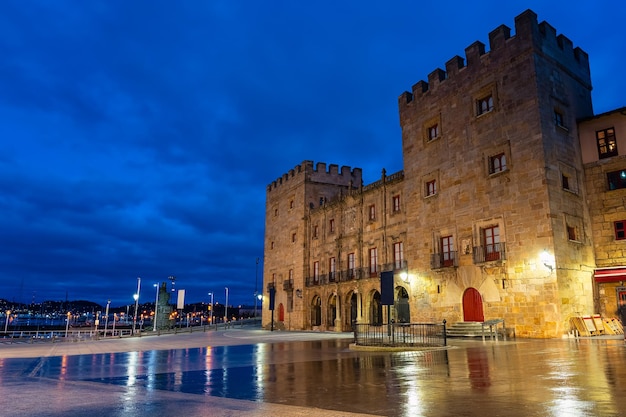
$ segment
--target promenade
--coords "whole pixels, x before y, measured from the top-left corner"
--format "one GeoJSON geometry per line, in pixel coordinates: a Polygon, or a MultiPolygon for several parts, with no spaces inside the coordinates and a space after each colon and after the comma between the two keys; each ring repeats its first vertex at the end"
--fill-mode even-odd
{"type": "Polygon", "coordinates": [[[626,347],[621,337],[550,340],[489,341],[452,339],[449,348],[438,351],[410,352],[363,352],[349,349],[351,333],[285,332],[239,328],[226,330],[80,342],[0,344],[0,416],[34,417],[169,416],[418,416],[626,416],[626,347]]]}

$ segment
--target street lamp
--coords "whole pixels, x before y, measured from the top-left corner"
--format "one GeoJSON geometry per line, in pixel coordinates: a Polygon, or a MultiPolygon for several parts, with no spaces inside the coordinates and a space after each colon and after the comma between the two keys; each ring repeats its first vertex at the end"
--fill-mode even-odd
{"type": "Polygon", "coordinates": [[[159,291],[160,289],[158,284],[153,284],[154,287],[156,287],[156,292],[155,309],[153,323],[153,331],[156,331],[157,329],[157,317],[158,309],[159,295],[159,291]]]}
{"type": "Polygon", "coordinates": [[[136,321],[138,310],[138,303],[140,291],[141,278],[139,276],[137,279],[138,282],[137,287],[137,291],[133,296],[133,297],[135,301],[135,313],[133,317],[133,326],[132,331],[133,335],[134,335],[136,327],[136,321]]]}
{"type": "Polygon", "coordinates": [[[6,316],[5,329],[5,333],[7,333],[8,327],[9,318],[11,313],[11,310],[6,310],[6,316]]]}
{"type": "Polygon", "coordinates": [[[225,309],[225,323],[229,322],[228,321],[228,302],[229,288],[227,287],[225,287],[226,298],[225,309]]]}
{"type": "Polygon", "coordinates": [[[105,324],[104,337],[106,338],[107,331],[108,327],[109,313],[109,308],[111,301],[112,300],[108,300],[105,312],[105,324]]]}
{"type": "Polygon", "coordinates": [[[211,298],[210,311],[210,324],[213,324],[213,310],[214,306],[213,299],[214,299],[213,292],[209,292],[208,294],[211,298]]]}
{"type": "Polygon", "coordinates": [[[258,267],[260,259],[257,256],[256,261],[255,281],[254,304],[254,317],[256,321],[257,313],[257,306],[258,286],[258,267]]]}

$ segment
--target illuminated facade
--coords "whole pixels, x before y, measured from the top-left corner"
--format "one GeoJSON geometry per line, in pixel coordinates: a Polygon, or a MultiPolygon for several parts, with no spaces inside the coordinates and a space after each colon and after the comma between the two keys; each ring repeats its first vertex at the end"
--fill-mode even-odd
{"type": "Polygon", "coordinates": [[[383,170],[380,180],[364,186],[360,169],[305,161],[267,186],[264,277],[263,326],[268,327],[273,316],[275,329],[310,329],[347,331],[353,322],[386,323],[389,318],[400,322],[477,321],[502,318],[518,337],[559,337],[570,330],[570,317],[595,313],[602,297],[594,282],[596,229],[591,225],[602,208],[586,203],[594,194],[584,176],[593,162],[583,164],[583,149],[579,137],[579,120],[593,120],[588,55],[528,10],[515,18],[515,36],[504,24],[489,33],[489,51],[478,41],[465,49],[465,59],[456,56],[445,63],[445,71],[438,68],[399,97],[404,170],[390,175],[383,170]],[[380,304],[380,275],[381,271],[394,271],[395,305],[389,311],[380,304]],[[276,290],[273,314],[269,310],[269,290],[276,290]]]}

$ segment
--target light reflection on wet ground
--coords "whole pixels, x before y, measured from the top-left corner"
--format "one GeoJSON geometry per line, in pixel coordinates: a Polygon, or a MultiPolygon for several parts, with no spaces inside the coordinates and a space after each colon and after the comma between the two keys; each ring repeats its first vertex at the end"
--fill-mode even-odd
{"type": "MultiPolygon", "coordinates": [[[[390,353],[353,351],[348,349],[349,339],[302,342],[288,342],[137,352],[55,357],[36,359],[1,359],[0,382],[16,377],[87,384],[92,389],[124,388],[131,404],[133,395],[154,395],[165,392],[191,394],[197,402],[202,396],[219,397],[265,403],[284,404],[366,414],[394,416],[626,416],[626,348],[622,340],[560,340],[487,343],[458,341],[448,350],[390,353]]],[[[121,411],[115,415],[145,415],[134,409],[126,414],[121,411]]]]}

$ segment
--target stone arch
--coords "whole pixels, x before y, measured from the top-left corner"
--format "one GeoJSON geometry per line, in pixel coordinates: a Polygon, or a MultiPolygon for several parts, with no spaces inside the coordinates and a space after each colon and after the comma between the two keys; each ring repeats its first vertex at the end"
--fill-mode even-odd
{"type": "Polygon", "coordinates": [[[326,326],[328,328],[335,327],[337,317],[338,309],[338,299],[337,295],[333,293],[329,297],[327,305],[327,312],[326,317],[327,321],[326,326]]]}
{"type": "Polygon", "coordinates": [[[311,326],[321,326],[322,322],[321,315],[321,297],[318,295],[316,295],[312,298],[311,303],[311,326]]]}
{"type": "Polygon", "coordinates": [[[395,290],[395,303],[396,321],[400,323],[407,323],[411,322],[410,315],[409,296],[407,290],[402,286],[397,286],[395,290]]]}
{"type": "Polygon", "coordinates": [[[370,297],[369,310],[369,323],[372,325],[383,325],[383,307],[381,303],[381,293],[377,290],[373,290],[370,297]]]}

